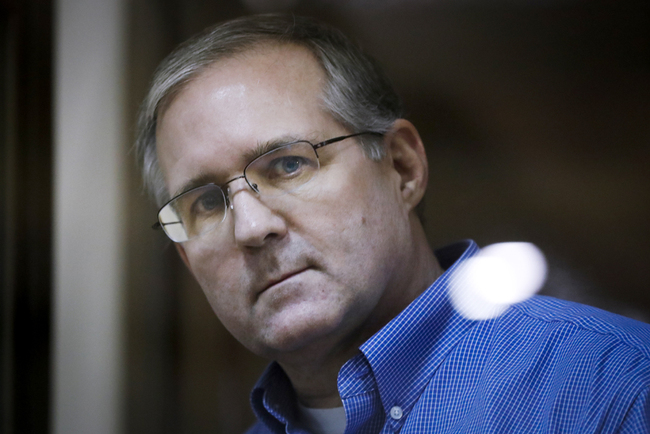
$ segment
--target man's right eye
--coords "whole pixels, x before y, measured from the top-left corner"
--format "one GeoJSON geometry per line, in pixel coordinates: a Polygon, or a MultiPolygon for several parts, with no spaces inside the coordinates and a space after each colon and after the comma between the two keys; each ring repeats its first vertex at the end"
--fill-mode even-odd
{"type": "Polygon", "coordinates": [[[191,209],[192,213],[199,216],[203,214],[211,214],[223,210],[223,196],[220,191],[208,191],[201,194],[193,203],[191,209]]]}

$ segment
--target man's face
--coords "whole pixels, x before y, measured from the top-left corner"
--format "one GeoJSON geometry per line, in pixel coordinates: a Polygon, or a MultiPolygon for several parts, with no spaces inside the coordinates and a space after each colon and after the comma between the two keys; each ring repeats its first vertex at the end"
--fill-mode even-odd
{"type": "MultiPolygon", "coordinates": [[[[399,291],[400,282],[395,269],[402,268],[409,237],[409,210],[401,201],[399,175],[388,159],[378,162],[368,160],[354,137],[318,150],[321,168],[317,176],[296,192],[274,197],[259,196],[241,179],[229,184],[232,207],[218,229],[182,244],[179,249],[218,317],[234,336],[255,353],[279,360],[286,356],[314,357],[360,343],[395,314],[391,295],[399,291]]],[[[174,98],[162,115],[157,132],[158,154],[168,190],[173,196],[196,181],[221,184],[241,174],[256,147],[268,142],[304,139],[313,143],[349,133],[321,108],[320,100],[325,77],[313,55],[303,48],[292,46],[267,46],[217,63],[197,77],[174,98]]]]}

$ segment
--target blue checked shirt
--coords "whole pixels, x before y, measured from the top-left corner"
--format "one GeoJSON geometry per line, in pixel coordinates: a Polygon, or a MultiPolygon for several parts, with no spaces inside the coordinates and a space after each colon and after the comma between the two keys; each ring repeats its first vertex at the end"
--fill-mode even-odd
{"type": "MultiPolygon", "coordinates": [[[[448,284],[462,261],[476,254],[478,249],[474,242],[466,241],[435,252],[441,264],[447,270],[432,286],[362,346],[359,354],[351,359],[341,368],[338,378],[338,388],[348,418],[345,433],[650,433],[650,326],[636,321],[586,306],[540,296],[514,306],[496,319],[481,321],[466,320],[455,312],[447,298],[448,284]]],[[[288,379],[277,363],[272,363],[259,380],[251,395],[252,406],[259,420],[248,433],[306,433],[296,423],[295,395],[288,379]]]]}

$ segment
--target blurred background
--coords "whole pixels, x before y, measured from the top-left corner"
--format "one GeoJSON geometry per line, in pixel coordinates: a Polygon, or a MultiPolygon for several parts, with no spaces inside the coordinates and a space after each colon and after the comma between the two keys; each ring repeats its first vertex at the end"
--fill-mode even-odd
{"type": "Polygon", "coordinates": [[[213,23],[251,13],[281,11],[317,17],[344,30],[385,66],[427,148],[431,177],[426,200],[426,232],[434,248],[468,237],[483,245],[504,241],[529,241],[543,249],[551,266],[544,293],[597,306],[646,322],[650,321],[650,294],[647,277],[650,248],[650,9],[647,1],[497,0],[1,0],[0,30],[2,37],[0,83],[0,283],[2,287],[1,432],[114,433],[238,433],[253,422],[247,394],[267,362],[249,354],[222,327],[164,235],[150,230],[157,210],[144,193],[131,149],[137,111],[157,64],[180,42],[213,23]]]}

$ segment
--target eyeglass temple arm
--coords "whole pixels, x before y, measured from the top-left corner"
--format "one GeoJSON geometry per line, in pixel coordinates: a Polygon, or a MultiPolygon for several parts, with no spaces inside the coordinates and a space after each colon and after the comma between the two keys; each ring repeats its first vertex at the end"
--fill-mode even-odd
{"type": "Polygon", "coordinates": [[[362,135],[371,135],[382,136],[385,134],[378,132],[369,131],[361,132],[343,136],[332,138],[314,145],[313,146],[314,149],[318,149],[327,145],[349,138],[362,135]]]}
{"type": "Polygon", "coordinates": [[[182,222],[180,221],[169,222],[162,224],[158,221],[151,226],[152,229],[157,230],[162,229],[163,226],[174,224],[179,224],[182,222]]]}

